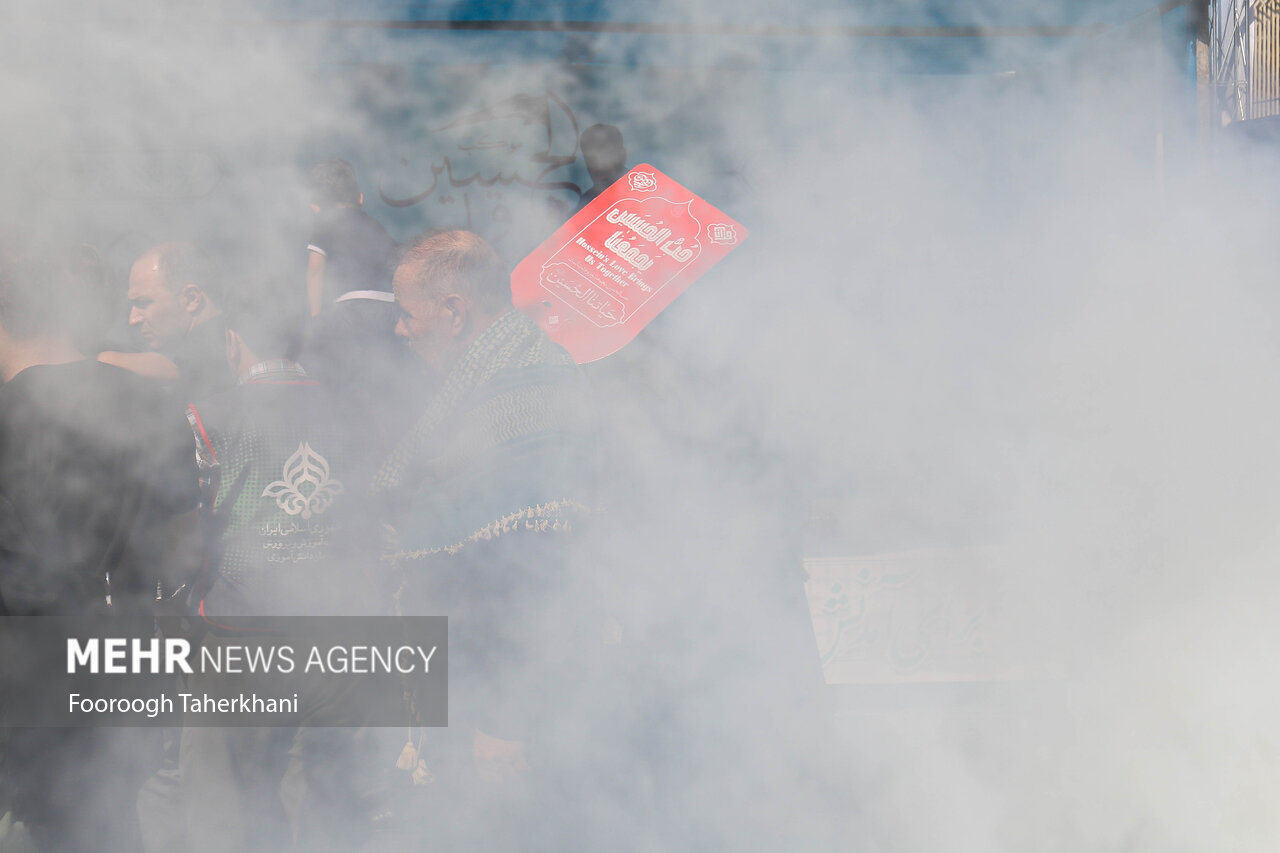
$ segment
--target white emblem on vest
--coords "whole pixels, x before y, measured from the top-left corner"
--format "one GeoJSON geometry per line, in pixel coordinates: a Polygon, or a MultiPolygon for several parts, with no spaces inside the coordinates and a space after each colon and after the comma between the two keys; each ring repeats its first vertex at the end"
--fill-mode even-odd
{"type": "Polygon", "coordinates": [[[339,480],[330,478],[329,464],[325,458],[312,450],[307,442],[303,442],[284,464],[283,479],[270,483],[261,496],[274,498],[278,506],[291,516],[300,515],[304,520],[323,513],[331,506],[335,497],[343,493],[344,487],[339,480]]]}

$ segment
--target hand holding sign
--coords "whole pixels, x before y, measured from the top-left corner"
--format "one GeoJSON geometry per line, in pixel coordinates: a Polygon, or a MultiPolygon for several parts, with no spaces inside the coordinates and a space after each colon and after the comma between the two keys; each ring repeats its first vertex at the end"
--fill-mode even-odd
{"type": "Polygon", "coordinates": [[[552,339],[566,348],[578,363],[594,361],[618,351],[692,283],[748,236],[744,227],[650,165],[643,164],[631,170],[566,223],[515,268],[511,278],[514,306],[535,320],[552,339]]]}

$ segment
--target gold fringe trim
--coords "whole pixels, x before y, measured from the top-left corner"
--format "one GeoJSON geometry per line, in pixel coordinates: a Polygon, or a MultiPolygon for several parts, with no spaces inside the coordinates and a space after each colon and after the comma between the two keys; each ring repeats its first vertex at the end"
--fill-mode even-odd
{"type": "Polygon", "coordinates": [[[572,529],[570,521],[557,517],[567,510],[584,514],[599,513],[599,509],[573,501],[554,501],[518,510],[479,529],[463,540],[452,545],[412,551],[402,551],[386,556],[384,560],[398,567],[401,562],[420,559],[439,554],[455,555],[466,547],[482,541],[496,539],[506,534],[522,531],[537,533],[568,532],[572,529]]]}

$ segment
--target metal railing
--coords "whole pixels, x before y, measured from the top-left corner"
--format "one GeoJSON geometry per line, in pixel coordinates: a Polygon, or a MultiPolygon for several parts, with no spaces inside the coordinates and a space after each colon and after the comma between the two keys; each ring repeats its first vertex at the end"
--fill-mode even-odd
{"type": "Polygon", "coordinates": [[[1210,0],[1210,67],[1215,105],[1224,122],[1246,120],[1280,114],[1280,0],[1210,0]]]}

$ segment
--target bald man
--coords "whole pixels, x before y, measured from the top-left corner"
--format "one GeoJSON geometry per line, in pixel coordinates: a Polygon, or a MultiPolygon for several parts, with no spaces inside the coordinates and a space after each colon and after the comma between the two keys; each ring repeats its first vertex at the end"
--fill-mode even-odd
{"type": "Polygon", "coordinates": [[[221,288],[216,266],[202,250],[187,242],[168,242],[150,248],[135,261],[130,271],[128,297],[130,304],[129,325],[137,331],[152,353],[102,352],[98,360],[176,385],[181,395],[189,401],[205,397],[235,383],[225,359],[225,326],[221,321],[221,288]]]}
{"type": "Polygon", "coordinates": [[[178,348],[182,340],[198,326],[222,313],[212,294],[216,274],[208,257],[193,245],[180,242],[171,242],[154,247],[143,253],[131,267],[128,295],[131,307],[129,322],[153,350],[171,354],[178,348]]]}

